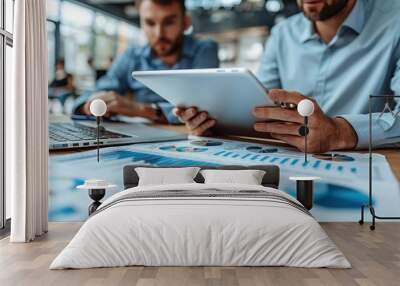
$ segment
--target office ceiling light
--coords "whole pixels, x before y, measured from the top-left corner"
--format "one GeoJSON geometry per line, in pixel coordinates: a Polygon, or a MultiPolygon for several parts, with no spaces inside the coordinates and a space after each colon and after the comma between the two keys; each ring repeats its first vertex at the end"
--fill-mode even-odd
{"type": "Polygon", "coordinates": [[[257,8],[262,8],[264,3],[264,0],[247,0],[248,3],[251,4],[252,7],[257,8]]]}
{"type": "Polygon", "coordinates": [[[210,21],[215,24],[220,23],[224,21],[227,21],[233,19],[233,14],[227,11],[217,11],[213,13],[212,14],[210,17],[210,21]]]}
{"type": "Polygon", "coordinates": [[[256,43],[251,44],[251,46],[247,49],[245,54],[246,56],[246,60],[251,61],[256,61],[260,59],[263,53],[263,48],[264,50],[263,44],[259,42],[254,42],[256,43]]]}
{"type": "MultiPolygon", "coordinates": [[[[241,5],[240,4],[244,1],[240,0],[186,0],[186,4],[188,9],[191,10],[195,10],[201,8],[207,10],[217,10],[220,8],[231,9],[235,6],[241,5]]],[[[256,1],[260,1],[262,0],[258,0],[256,1]]]]}
{"type": "Polygon", "coordinates": [[[221,5],[225,8],[231,8],[235,6],[240,5],[242,1],[240,0],[221,0],[221,5]]]}
{"type": "Polygon", "coordinates": [[[267,11],[271,13],[275,13],[279,12],[284,9],[284,5],[282,1],[283,0],[267,0],[265,4],[265,7],[267,11]]]}
{"type": "Polygon", "coordinates": [[[88,2],[95,4],[131,4],[132,2],[132,0],[91,0],[88,2]]]}
{"type": "Polygon", "coordinates": [[[136,17],[138,16],[138,12],[135,6],[133,5],[128,5],[124,7],[124,12],[127,16],[132,17],[136,17]]]}
{"type": "Polygon", "coordinates": [[[194,33],[194,29],[193,25],[190,25],[190,27],[184,31],[184,34],[187,35],[192,35],[194,33]]]}

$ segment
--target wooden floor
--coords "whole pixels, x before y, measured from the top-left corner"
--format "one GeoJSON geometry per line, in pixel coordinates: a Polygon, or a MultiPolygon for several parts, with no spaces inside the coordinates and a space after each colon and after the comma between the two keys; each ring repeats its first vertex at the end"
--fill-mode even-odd
{"type": "Polygon", "coordinates": [[[0,285],[5,286],[27,285],[31,286],[40,285],[72,286],[79,285],[135,285],[139,286],[156,285],[176,286],[181,285],[252,285],[258,286],[265,285],[347,285],[380,285],[385,286],[400,285],[400,223],[378,223],[376,232],[371,232],[367,225],[361,226],[355,223],[326,223],[322,225],[332,239],[344,253],[352,264],[353,268],[349,270],[315,269],[305,269],[278,267],[178,267],[171,268],[161,267],[133,267],[104,269],[49,271],[48,267],[51,262],[78,230],[81,224],[75,223],[51,223],[49,233],[41,239],[29,244],[10,244],[7,238],[0,241],[0,285]]]}

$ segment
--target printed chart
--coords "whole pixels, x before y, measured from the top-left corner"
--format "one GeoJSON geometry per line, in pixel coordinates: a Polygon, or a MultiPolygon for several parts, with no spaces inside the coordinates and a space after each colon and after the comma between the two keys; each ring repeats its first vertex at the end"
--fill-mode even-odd
{"type": "MultiPolygon", "coordinates": [[[[280,189],[295,196],[295,182],[289,181],[288,176],[319,176],[322,180],[315,184],[315,203],[311,213],[320,221],[359,221],[360,205],[366,203],[368,199],[368,155],[357,153],[334,153],[309,156],[309,161],[305,163],[303,154],[292,149],[273,146],[210,138],[193,137],[188,140],[158,143],[151,143],[101,149],[101,161],[97,164],[96,157],[96,151],[91,151],[70,155],[50,157],[50,188],[51,192],[49,220],[84,220],[87,216],[87,206],[91,203],[86,192],[76,190],[75,187],[80,184],[86,179],[93,178],[104,179],[119,186],[119,189],[108,192],[107,196],[122,190],[122,167],[129,164],[160,166],[227,165],[262,165],[271,164],[278,165],[281,170],[281,178],[280,189]]],[[[374,204],[379,215],[396,216],[400,205],[400,196],[399,185],[384,156],[375,154],[373,158],[374,164],[373,174],[374,178],[374,204]]]]}

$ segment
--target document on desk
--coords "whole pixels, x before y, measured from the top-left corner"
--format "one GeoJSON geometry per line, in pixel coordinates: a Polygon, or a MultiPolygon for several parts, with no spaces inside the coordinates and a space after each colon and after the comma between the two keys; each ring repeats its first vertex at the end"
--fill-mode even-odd
{"type": "MultiPolygon", "coordinates": [[[[274,164],[279,166],[281,170],[281,179],[280,188],[290,194],[295,196],[295,183],[289,180],[289,176],[318,176],[323,179],[315,184],[314,201],[314,207],[311,212],[320,221],[358,221],[360,212],[360,206],[368,202],[368,155],[354,152],[336,152],[328,154],[308,156],[308,162],[304,162],[304,154],[293,149],[277,146],[211,138],[192,137],[187,140],[168,142],[139,144],[101,149],[101,162],[97,165],[96,156],[96,151],[91,151],[70,155],[51,157],[50,166],[50,188],[55,194],[60,192],[55,190],[69,181],[69,188],[88,178],[96,178],[105,179],[110,182],[122,186],[122,167],[129,164],[146,164],[156,166],[224,165],[251,165],[274,164]]],[[[373,159],[373,175],[374,201],[378,214],[392,216],[400,214],[400,195],[399,184],[384,155],[374,154],[373,159]]],[[[51,203],[50,210],[55,211],[51,203]]],[[[53,200],[58,201],[56,194],[53,200]]]]}

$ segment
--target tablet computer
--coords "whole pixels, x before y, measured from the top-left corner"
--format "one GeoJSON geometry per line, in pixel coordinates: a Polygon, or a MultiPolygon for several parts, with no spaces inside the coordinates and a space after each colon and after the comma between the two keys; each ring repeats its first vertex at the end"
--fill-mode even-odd
{"type": "Polygon", "coordinates": [[[132,75],[135,79],[144,84],[169,102],[176,106],[189,107],[196,107],[202,111],[207,111],[211,117],[217,119],[217,124],[216,129],[225,133],[237,135],[261,135],[252,128],[256,120],[252,112],[255,106],[275,105],[268,97],[265,88],[249,70],[242,68],[231,68],[229,69],[203,69],[181,70],[153,71],[143,71],[133,72],[132,75]]]}

